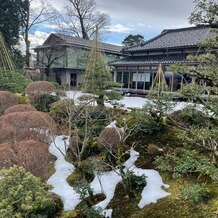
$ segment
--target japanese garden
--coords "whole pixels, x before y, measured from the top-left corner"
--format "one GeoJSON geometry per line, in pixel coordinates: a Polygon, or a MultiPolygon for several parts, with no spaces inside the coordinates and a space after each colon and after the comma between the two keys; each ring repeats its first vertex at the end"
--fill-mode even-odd
{"type": "Polygon", "coordinates": [[[82,217],[92,218],[103,217],[126,218],[209,217],[213,218],[218,217],[218,5],[216,0],[196,0],[192,2],[193,8],[188,18],[189,26],[165,29],[159,34],[146,40],[140,32],[126,35],[121,44],[110,43],[104,37],[112,28],[113,16],[97,8],[100,4],[98,0],[65,0],[65,6],[61,9],[56,7],[54,2],[35,0],[4,0],[0,5],[0,217],[13,218],[49,217],[66,218],[82,217]],[[33,33],[46,28],[46,39],[36,45],[37,39],[33,39],[33,33]]]}

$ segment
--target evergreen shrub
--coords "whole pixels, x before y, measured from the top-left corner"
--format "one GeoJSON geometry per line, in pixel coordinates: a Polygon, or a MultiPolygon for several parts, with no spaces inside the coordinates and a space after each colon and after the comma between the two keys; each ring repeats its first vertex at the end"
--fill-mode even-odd
{"type": "Polygon", "coordinates": [[[62,204],[60,198],[48,191],[48,186],[42,183],[40,179],[27,172],[21,167],[14,166],[9,169],[2,172],[2,178],[0,181],[0,213],[2,217],[54,217],[56,213],[62,209],[62,204]]]}
{"type": "Polygon", "coordinates": [[[196,184],[189,186],[185,188],[181,191],[181,195],[184,199],[192,201],[197,203],[205,200],[208,200],[209,196],[210,196],[209,189],[204,187],[204,186],[199,184],[196,184]]]}
{"type": "Polygon", "coordinates": [[[9,92],[18,93],[24,93],[25,89],[26,86],[32,82],[32,80],[28,79],[26,76],[18,72],[14,72],[0,69],[0,90],[11,91],[9,92]]]}

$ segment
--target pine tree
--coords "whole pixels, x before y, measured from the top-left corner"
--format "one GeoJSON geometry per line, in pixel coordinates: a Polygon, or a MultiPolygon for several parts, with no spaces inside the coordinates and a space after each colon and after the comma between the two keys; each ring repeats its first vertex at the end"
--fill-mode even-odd
{"type": "Polygon", "coordinates": [[[214,106],[217,101],[213,101],[210,97],[211,94],[216,95],[218,94],[218,29],[217,10],[214,10],[214,8],[218,8],[216,1],[210,0],[196,0],[196,6],[194,11],[191,15],[189,19],[190,23],[193,24],[210,25],[211,36],[199,44],[201,51],[199,54],[194,55],[190,55],[186,58],[190,61],[199,63],[196,67],[184,65],[174,65],[171,67],[174,72],[185,72],[192,77],[195,78],[196,83],[186,84],[181,92],[185,95],[190,96],[190,93],[193,93],[193,89],[196,89],[196,94],[195,99],[199,101],[211,109],[215,109],[218,105],[214,106]],[[208,95],[207,101],[204,101],[200,96],[205,93],[208,95]]]}
{"type": "Polygon", "coordinates": [[[83,88],[85,92],[91,93],[95,95],[97,95],[97,102],[98,106],[104,106],[104,96],[111,96],[112,92],[106,90],[110,89],[116,85],[117,84],[112,81],[112,76],[104,54],[103,51],[100,50],[99,45],[96,38],[95,43],[92,48],[90,52],[90,54],[87,67],[85,72],[84,79],[84,84],[83,88]]]}
{"type": "Polygon", "coordinates": [[[21,0],[5,0],[2,2],[1,0],[0,7],[0,31],[2,34],[5,40],[8,47],[9,48],[12,50],[13,46],[17,44],[19,39],[19,32],[21,24],[20,21],[20,16],[21,0]]]}

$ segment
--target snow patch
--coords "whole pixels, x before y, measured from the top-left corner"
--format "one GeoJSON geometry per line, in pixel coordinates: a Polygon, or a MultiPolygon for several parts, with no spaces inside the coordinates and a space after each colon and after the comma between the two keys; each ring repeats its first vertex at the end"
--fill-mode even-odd
{"type": "Polygon", "coordinates": [[[57,159],[55,162],[55,168],[56,172],[47,180],[47,184],[51,185],[54,187],[51,191],[55,193],[60,196],[64,205],[64,209],[65,211],[74,209],[80,202],[79,194],[68,184],[66,180],[69,175],[71,175],[75,168],[74,166],[65,160],[66,151],[65,144],[63,138],[66,136],[59,136],[55,137],[54,142],[50,144],[49,151],[50,153],[57,157],[57,159]]]}
{"type": "MultiPolygon", "coordinates": [[[[52,192],[53,192],[60,196],[63,202],[65,211],[72,210],[81,202],[79,194],[68,184],[66,180],[69,175],[73,173],[74,169],[75,169],[73,165],[67,162],[64,157],[66,153],[66,150],[64,140],[65,136],[57,136],[54,141],[49,148],[50,153],[57,157],[55,164],[55,168],[56,172],[48,179],[47,183],[53,186],[52,192]]],[[[155,170],[148,170],[135,167],[135,162],[139,156],[139,153],[132,149],[130,151],[130,157],[124,164],[126,172],[132,172],[136,175],[140,176],[145,175],[147,184],[144,188],[141,195],[141,199],[138,205],[141,208],[148,204],[157,202],[158,199],[166,197],[171,194],[162,189],[163,185],[166,188],[170,186],[164,184],[162,179],[159,173],[155,170]]],[[[98,194],[103,193],[106,197],[105,199],[94,206],[103,209],[103,214],[107,217],[111,217],[112,209],[106,210],[107,206],[114,197],[116,187],[118,183],[122,181],[122,178],[120,174],[118,169],[112,171],[96,174],[94,179],[90,185],[93,190],[94,194],[98,194]]],[[[66,141],[68,142],[68,138],[66,141]]]]}
{"type": "Polygon", "coordinates": [[[138,205],[141,208],[151,203],[156,203],[158,199],[160,199],[168,196],[171,194],[167,192],[162,189],[162,186],[168,189],[169,185],[163,183],[162,177],[160,175],[156,170],[150,170],[138,168],[135,166],[135,162],[139,156],[139,153],[132,149],[131,148],[130,154],[130,158],[126,161],[124,165],[126,168],[127,169],[135,174],[135,175],[140,176],[145,175],[146,177],[146,181],[147,183],[143,190],[141,194],[141,199],[138,205]]]}
{"type": "MultiPolygon", "coordinates": [[[[141,109],[145,106],[149,104],[151,105],[155,105],[154,101],[150,100],[146,98],[140,97],[130,97],[124,96],[121,100],[117,101],[116,102],[117,105],[122,105],[121,108],[126,109],[141,109]]],[[[204,106],[200,104],[196,104],[187,102],[169,102],[169,106],[171,103],[171,107],[167,112],[166,110],[166,114],[170,114],[176,111],[182,110],[183,109],[189,106],[192,106],[196,108],[196,110],[206,113],[204,106]]],[[[79,91],[67,91],[67,98],[72,99],[78,104],[81,102],[78,99],[80,96],[85,95],[91,96],[91,94],[83,93],[79,91]]],[[[105,106],[108,107],[113,107],[113,104],[108,103],[110,102],[105,102],[105,106]]],[[[208,114],[211,116],[213,115],[209,110],[208,114]]],[[[96,104],[97,103],[93,104],[96,105],[96,104]]]]}

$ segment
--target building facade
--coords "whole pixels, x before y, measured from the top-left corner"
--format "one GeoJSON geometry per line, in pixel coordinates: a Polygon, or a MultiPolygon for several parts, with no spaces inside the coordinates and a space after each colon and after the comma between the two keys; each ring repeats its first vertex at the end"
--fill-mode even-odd
{"type": "Polygon", "coordinates": [[[210,28],[206,25],[199,26],[177,29],[171,29],[162,31],[159,35],[149,40],[142,44],[124,49],[123,52],[128,56],[122,59],[110,63],[114,70],[114,81],[120,83],[122,91],[126,92],[141,93],[147,93],[148,91],[153,85],[156,74],[159,67],[161,64],[165,79],[170,91],[176,91],[184,84],[182,83],[190,82],[190,78],[183,73],[179,74],[176,74],[170,71],[170,65],[175,64],[187,64],[190,66],[195,66],[198,64],[187,60],[187,55],[195,55],[201,53],[202,49],[198,44],[211,36],[210,28]]]}
{"type": "MultiPolygon", "coordinates": [[[[54,79],[60,84],[64,85],[68,85],[74,87],[80,86],[83,82],[82,75],[86,67],[88,60],[90,50],[95,42],[91,40],[74,37],[61,34],[56,34],[52,33],[45,41],[43,45],[39,46],[34,49],[37,54],[37,62],[36,67],[46,74],[54,79]]],[[[100,43],[99,41],[98,46],[105,54],[107,61],[110,62],[118,60],[123,57],[121,53],[122,47],[105,43],[100,43]]]]}

